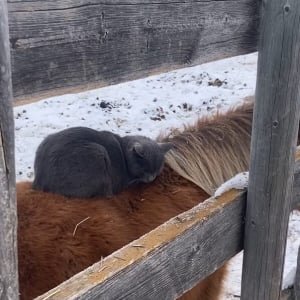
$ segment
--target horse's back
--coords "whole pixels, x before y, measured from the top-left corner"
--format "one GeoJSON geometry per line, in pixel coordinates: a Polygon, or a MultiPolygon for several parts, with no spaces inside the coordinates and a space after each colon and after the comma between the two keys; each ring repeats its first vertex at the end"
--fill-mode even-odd
{"type": "MultiPolygon", "coordinates": [[[[163,223],[169,219],[205,200],[208,196],[203,190],[179,176],[171,176],[168,182],[168,169],[162,177],[157,179],[154,183],[131,189],[115,197],[108,199],[71,199],[61,196],[34,190],[29,182],[17,184],[18,208],[18,228],[19,268],[21,299],[26,300],[40,295],[96,262],[163,223]]],[[[205,281],[188,293],[185,299],[201,299],[206,300],[217,299],[218,288],[214,287],[215,292],[209,287],[215,282],[214,278],[223,277],[221,269],[212,278],[205,281]],[[203,296],[212,292],[214,296],[203,296]]]]}

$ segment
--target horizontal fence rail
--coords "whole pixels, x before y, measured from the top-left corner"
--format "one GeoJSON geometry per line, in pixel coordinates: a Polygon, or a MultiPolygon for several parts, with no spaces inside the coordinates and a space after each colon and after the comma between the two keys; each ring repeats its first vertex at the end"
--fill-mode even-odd
{"type": "MultiPolygon", "coordinates": [[[[115,252],[106,258],[74,276],[65,282],[36,299],[41,300],[50,299],[54,300],[63,299],[75,300],[84,299],[172,299],[181,295],[224,264],[224,263],[242,250],[246,201],[246,192],[232,190],[217,198],[211,198],[188,211],[173,218],[147,234],[115,252]],[[155,289],[148,288],[155,285],[155,289]]],[[[294,207],[300,203],[299,195],[300,191],[300,148],[297,148],[295,171],[295,178],[293,190],[294,207]]]]}
{"type": "Polygon", "coordinates": [[[126,81],[177,68],[195,65],[223,58],[254,52],[257,48],[259,13],[259,0],[229,0],[225,1],[211,0],[186,1],[164,0],[153,1],[147,0],[119,0],[115,1],[101,0],[63,0],[59,1],[45,0],[18,1],[8,0],[11,51],[12,59],[13,91],[16,100],[38,99],[52,95],[78,91],[126,81]]]}

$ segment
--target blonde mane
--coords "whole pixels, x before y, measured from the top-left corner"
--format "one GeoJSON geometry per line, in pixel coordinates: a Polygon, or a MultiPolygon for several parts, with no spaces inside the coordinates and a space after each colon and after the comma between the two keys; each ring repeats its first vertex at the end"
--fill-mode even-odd
{"type": "Polygon", "coordinates": [[[249,166],[251,136],[253,109],[253,97],[245,98],[244,104],[231,109],[224,113],[218,112],[211,116],[199,119],[194,126],[185,126],[183,130],[172,130],[170,134],[164,137],[157,138],[163,141],[169,141],[175,144],[174,149],[170,151],[166,157],[166,163],[176,172],[183,177],[191,181],[203,189],[209,194],[212,195],[217,187],[238,173],[248,170],[249,166]]]}

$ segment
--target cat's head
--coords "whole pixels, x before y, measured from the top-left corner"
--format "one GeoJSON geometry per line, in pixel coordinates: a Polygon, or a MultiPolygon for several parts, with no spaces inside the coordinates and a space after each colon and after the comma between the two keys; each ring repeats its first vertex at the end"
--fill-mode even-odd
{"type": "Polygon", "coordinates": [[[142,182],[147,183],[152,181],[159,175],[162,170],[164,163],[164,157],[167,152],[173,147],[173,143],[158,143],[155,141],[143,136],[129,136],[127,145],[126,150],[126,157],[128,169],[131,177],[131,183],[136,182],[142,182]]]}

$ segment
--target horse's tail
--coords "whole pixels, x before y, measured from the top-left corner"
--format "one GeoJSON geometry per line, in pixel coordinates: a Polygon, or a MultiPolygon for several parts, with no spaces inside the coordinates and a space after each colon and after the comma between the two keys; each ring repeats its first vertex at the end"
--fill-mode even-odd
{"type": "Polygon", "coordinates": [[[201,118],[192,126],[185,126],[183,130],[175,130],[165,137],[160,137],[159,140],[174,142],[174,149],[169,152],[166,157],[166,163],[175,171],[180,175],[196,184],[203,189],[209,194],[212,195],[217,187],[238,173],[248,170],[249,166],[250,150],[253,110],[253,98],[249,98],[243,104],[224,113],[219,112],[209,117],[201,118]]]}

